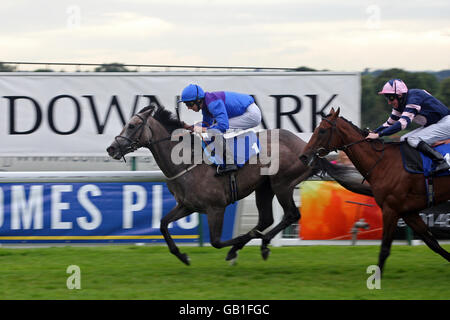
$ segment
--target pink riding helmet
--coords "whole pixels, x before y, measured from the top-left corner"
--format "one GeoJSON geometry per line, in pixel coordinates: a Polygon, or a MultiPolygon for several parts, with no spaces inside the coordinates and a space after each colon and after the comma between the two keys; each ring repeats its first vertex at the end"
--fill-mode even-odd
{"type": "Polygon", "coordinates": [[[395,94],[400,95],[404,94],[408,92],[408,89],[406,85],[402,80],[398,79],[391,79],[384,85],[382,91],[378,92],[378,94],[395,94]]]}

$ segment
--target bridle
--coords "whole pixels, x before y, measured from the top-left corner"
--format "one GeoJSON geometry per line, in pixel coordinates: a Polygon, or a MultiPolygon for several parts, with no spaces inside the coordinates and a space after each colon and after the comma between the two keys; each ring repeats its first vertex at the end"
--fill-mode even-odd
{"type": "MultiPolygon", "coordinates": [[[[323,158],[331,152],[333,151],[337,152],[337,150],[346,151],[352,146],[364,142],[371,142],[371,140],[367,140],[365,137],[361,139],[344,145],[339,147],[331,148],[330,146],[330,142],[332,139],[333,133],[335,130],[342,139],[343,137],[341,133],[336,126],[336,120],[332,121],[322,116],[322,120],[328,122],[331,126],[330,135],[328,139],[327,146],[325,147],[319,147],[316,151],[316,157],[323,158]],[[325,154],[322,153],[324,150],[325,154]]],[[[364,180],[363,178],[362,184],[367,179],[374,169],[382,159],[384,155],[385,146],[383,142],[385,141],[381,139],[377,141],[381,141],[383,146],[381,150],[376,149],[373,143],[370,144],[374,151],[381,152],[381,156],[377,160],[375,163],[366,174],[363,174],[364,180]]]]}
{"type": "Polygon", "coordinates": [[[358,144],[362,142],[367,141],[365,138],[346,144],[340,147],[332,148],[330,148],[330,143],[334,131],[336,131],[338,135],[342,138],[342,134],[338,131],[336,125],[336,121],[332,121],[328,119],[323,117],[322,120],[328,122],[331,126],[330,136],[329,137],[327,147],[321,147],[317,149],[316,157],[322,158],[329,154],[330,152],[340,150],[345,151],[352,146],[358,144]],[[321,156],[319,153],[323,150],[324,152],[325,150],[325,154],[321,156]]]}
{"type": "MultiPolygon", "coordinates": [[[[141,132],[140,133],[138,137],[134,140],[125,136],[121,135],[119,135],[114,138],[116,142],[118,145],[120,152],[122,155],[124,162],[126,162],[125,155],[127,153],[136,151],[139,147],[139,142],[142,136],[143,132],[142,127],[147,124],[146,123],[148,119],[148,117],[145,119],[141,116],[138,114],[134,115],[139,118],[141,122],[134,130],[130,136],[131,137],[133,137],[139,131],[141,132]],[[119,138],[123,139],[129,142],[129,146],[127,148],[123,149],[121,144],[120,143],[119,138]]],[[[150,128],[148,125],[147,126],[150,128]]]]}
{"type": "MultiPolygon", "coordinates": [[[[126,162],[124,155],[129,152],[134,152],[140,147],[139,142],[141,139],[143,132],[142,128],[146,125],[149,129],[153,137],[153,132],[151,128],[147,123],[148,119],[150,115],[145,118],[138,114],[133,115],[137,117],[142,121],[138,126],[134,128],[133,132],[129,135],[132,137],[140,131],[140,132],[136,139],[129,138],[123,135],[119,135],[114,138],[118,145],[119,145],[119,149],[123,156],[124,161],[126,162]],[[123,139],[130,143],[126,149],[122,149],[122,147],[118,140],[119,138],[123,139]]],[[[153,144],[157,144],[164,141],[170,140],[172,136],[169,136],[164,138],[152,141],[150,137],[150,139],[146,146],[149,146],[153,144]]],[[[146,145],[141,145],[144,146],[146,145]]]]}
{"type": "MultiPolygon", "coordinates": [[[[136,151],[137,149],[141,147],[140,142],[144,130],[142,130],[144,126],[147,126],[151,133],[152,138],[153,136],[153,131],[151,127],[147,123],[150,114],[145,118],[138,114],[133,115],[137,117],[142,121],[138,126],[134,128],[133,132],[129,135],[132,137],[138,134],[137,138],[133,140],[134,139],[121,135],[119,135],[114,138],[117,144],[118,144],[119,150],[122,155],[124,161],[126,163],[125,154],[136,151]],[[118,138],[123,139],[130,143],[129,146],[124,149],[123,150],[118,138]]],[[[169,134],[169,136],[156,140],[152,140],[150,137],[147,144],[142,146],[150,147],[151,145],[155,145],[161,142],[171,140],[172,137],[169,134]]],[[[193,169],[197,164],[191,166],[172,177],[166,179],[173,180],[193,169]]]]}

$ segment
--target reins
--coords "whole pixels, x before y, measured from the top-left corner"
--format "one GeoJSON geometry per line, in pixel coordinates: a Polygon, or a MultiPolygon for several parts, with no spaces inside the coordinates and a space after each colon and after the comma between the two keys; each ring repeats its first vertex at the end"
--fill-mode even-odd
{"type": "Polygon", "coordinates": [[[343,147],[338,148],[339,150],[343,150],[347,149],[352,146],[358,144],[362,142],[366,141],[368,140],[364,138],[362,139],[348,144],[341,146],[343,147]]]}
{"type": "MultiPolygon", "coordinates": [[[[328,141],[328,145],[326,149],[324,150],[328,152],[328,153],[332,151],[341,150],[345,152],[348,149],[352,146],[363,142],[369,142],[373,150],[377,152],[381,152],[381,156],[380,156],[372,167],[368,170],[366,174],[363,174],[363,179],[361,183],[364,183],[370,175],[375,167],[378,165],[383,158],[385,149],[384,140],[380,139],[375,140],[377,141],[381,141],[382,145],[383,146],[381,150],[377,150],[374,145],[371,140],[367,140],[365,137],[361,139],[344,145],[333,150],[330,150],[329,145],[333,131],[333,130],[337,129],[336,125],[336,121],[331,121],[325,118],[322,118],[331,125],[330,139],[329,137],[328,141]]],[[[342,138],[340,131],[336,131],[341,137],[342,138]]]]}
{"type": "MultiPolygon", "coordinates": [[[[381,150],[377,150],[371,140],[367,141],[369,142],[373,150],[377,152],[381,152],[381,156],[379,157],[375,163],[368,171],[365,175],[363,175],[364,178],[361,183],[364,183],[365,179],[366,181],[367,179],[372,172],[375,167],[380,163],[383,158],[385,149],[384,140],[380,139],[375,140],[377,141],[381,141],[383,147],[381,150]]],[[[366,138],[365,140],[367,140],[366,138]]]]}

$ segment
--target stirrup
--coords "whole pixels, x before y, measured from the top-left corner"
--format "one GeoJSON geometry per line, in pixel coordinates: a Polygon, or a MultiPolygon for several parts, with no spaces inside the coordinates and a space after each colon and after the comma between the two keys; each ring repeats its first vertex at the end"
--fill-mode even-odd
{"type": "Polygon", "coordinates": [[[436,165],[436,166],[433,171],[432,169],[432,174],[435,174],[444,172],[450,170],[450,167],[448,163],[444,160],[436,165]]]}
{"type": "Polygon", "coordinates": [[[235,164],[232,164],[228,165],[223,166],[225,167],[219,166],[217,166],[216,173],[217,176],[224,175],[227,173],[235,171],[239,170],[238,169],[238,168],[235,164]]]}

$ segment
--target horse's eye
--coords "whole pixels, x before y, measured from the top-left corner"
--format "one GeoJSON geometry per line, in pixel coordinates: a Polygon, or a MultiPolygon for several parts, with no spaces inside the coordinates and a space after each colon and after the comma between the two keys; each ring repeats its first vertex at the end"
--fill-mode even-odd
{"type": "Polygon", "coordinates": [[[135,127],[135,125],[133,124],[129,124],[128,128],[130,129],[134,129],[135,127]]]}
{"type": "Polygon", "coordinates": [[[319,129],[319,134],[324,134],[326,131],[326,129],[322,128],[319,129]]]}

